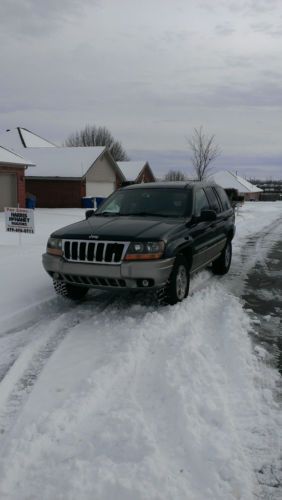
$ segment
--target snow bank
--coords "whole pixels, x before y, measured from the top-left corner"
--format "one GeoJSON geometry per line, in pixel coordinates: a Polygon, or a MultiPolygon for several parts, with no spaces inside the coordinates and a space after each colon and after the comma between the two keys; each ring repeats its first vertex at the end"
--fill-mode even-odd
{"type": "Polygon", "coordinates": [[[61,209],[51,210],[35,209],[35,234],[31,235],[21,235],[21,242],[18,234],[5,232],[5,227],[4,212],[0,213],[0,271],[1,275],[0,288],[0,315],[1,319],[0,330],[12,326],[16,323],[20,323],[29,317],[34,309],[41,303],[54,297],[53,287],[50,279],[44,270],[41,263],[41,255],[45,252],[47,240],[50,233],[59,228],[82,219],[85,212],[84,210],[74,209],[65,210],[61,209]]]}

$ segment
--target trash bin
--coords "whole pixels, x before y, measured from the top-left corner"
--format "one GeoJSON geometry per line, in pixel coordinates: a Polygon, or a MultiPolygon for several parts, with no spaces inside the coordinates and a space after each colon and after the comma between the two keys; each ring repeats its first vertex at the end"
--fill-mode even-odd
{"type": "Polygon", "coordinates": [[[103,203],[106,198],[104,197],[97,197],[95,198],[96,204],[96,208],[99,208],[102,203],[103,203]]]}
{"type": "Polygon", "coordinates": [[[94,198],[92,197],[82,197],[82,207],[85,208],[94,208],[94,198]]]}
{"type": "Polygon", "coordinates": [[[30,209],[34,209],[36,205],[36,197],[34,195],[28,194],[27,198],[26,199],[26,208],[30,209]]]}

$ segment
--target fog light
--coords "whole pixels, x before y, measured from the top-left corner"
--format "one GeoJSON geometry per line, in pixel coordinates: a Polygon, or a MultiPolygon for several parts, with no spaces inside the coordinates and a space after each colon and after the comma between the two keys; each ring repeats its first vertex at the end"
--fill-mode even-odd
{"type": "Polygon", "coordinates": [[[55,272],[53,275],[53,278],[56,280],[58,280],[60,277],[59,273],[55,272]]]}
{"type": "Polygon", "coordinates": [[[150,287],[154,286],[154,280],[152,279],[146,278],[148,279],[137,279],[137,282],[136,280],[137,287],[144,288],[152,288],[150,287]]]}

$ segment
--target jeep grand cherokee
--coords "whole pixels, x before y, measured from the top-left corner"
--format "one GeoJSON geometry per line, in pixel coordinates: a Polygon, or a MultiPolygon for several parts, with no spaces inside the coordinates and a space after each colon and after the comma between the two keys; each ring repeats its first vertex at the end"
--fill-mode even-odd
{"type": "Polygon", "coordinates": [[[43,257],[43,265],[53,280],[55,290],[59,294],[75,300],[82,298],[90,288],[139,291],[156,290],[163,302],[171,304],[181,301],[188,295],[190,275],[211,264],[214,274],[224,274],[228,272],[231,263],[232,251],[232,240],[235,233],[234,214],[225,191],[221,187],[198,182],[169,182],[165,183],[151,183],[127,186],[113,193],[99,208],[96,212],[92,210],[87,211],[85,220],[60,229],[51,234],[47,244],[47,250],[43,257]]]}

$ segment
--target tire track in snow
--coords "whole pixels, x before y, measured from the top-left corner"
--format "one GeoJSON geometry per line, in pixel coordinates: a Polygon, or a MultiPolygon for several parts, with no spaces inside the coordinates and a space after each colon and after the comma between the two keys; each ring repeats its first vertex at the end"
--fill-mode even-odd
{"type": "Polygon", "coordinates": [[[19,356],[29,343],[35,341],[42,335],[41,331],[44,325],[47,329],[47,325],[51,321],[55,321],[63,314],[73,309],[74,305],[66,303],[60,300],[53,299],[46,304],[44,301],[44,306],[36,309],[35,316],[19,326],[2,332],[0,335],[0,348],[2,355],[0,361],[0,384],[19,356]],[[48,316],[48,323],[46,321],[46,316],[48,316]]]}
{"type": "Polygon", "coordinates": [[[44,366],[50,357],[65,337],[70,329],[76,326],[79,322],[75,317],[75,312],[68,319],[64,313],[48,324],[44,323],[40,325],[39,329],[44,335],[43,339],[38,338],[34,343],[30,342],[15,361],[6,374],[0,385],[0,405],[2,409],[0,416],[0,431],[3,435],[13,425],[16,417],[21,407],[31,391],[44,366]]]}
{"type": "Polygon", "coordinates": [[[0,443],[4,437],[14,424],[21,409],[33,388],[39,376],[49,359],[72,329],[81,323],[88,320],[95,314],[99,314],[107,309],[116,299],[110,295],[107,300],[100,299],[100,304],[95,302],[94,306],[91,300],[81,303],[76,306],[72,303],[71,310],[58,315],[50,321],[44,320],[43,322],[34,325],[37,335],[36,340],[28,343],[15,361],[11,365],[0,383],[0,443]]]}
{"type": "MultiPolygon", "coordinates": [[[[237,297],[241,297],[243,293],[247,276],[247,275],[254,266],[256,262],[263,261],[272,247],[281,239],[282,227],[282,218],[280,216],[268,227],[250,237],[247,237],[244,243],[239,245],[239,249],[234,245],[234,249],[232,262],[230,270],[226,276],[218,277],[217,279],[222,282],[227,289],[237,297]]],[[[235,236],[235,244],[236,242],[236,234],[235,236]]]]}
{"type": "Polygon", "coordinates": [[[45,300],[22,310],[14,312],[13,318],[17,317],[16,323],[14,327],[6,326],[10,318],[6,319],[6,318],[2,321],[0,333],[0,340],[7,335],[11,335],[19,333],[24,330],[32,328],[46,317],[47,313],[51,319],[57,315],[61,314],[63,310],[65,312],[71,308],[71,304],[58,297],[55,296],[50,299],[45,300]]]}
{"type": "Polygon", "coordinates": [[[0,325],[0,350],[2,354],[0,361],[0,383],[16,361],[22,352],[30,342],[36,340],[43,325],[47,326],[52,321],[56,321],[61,315],[73,311],[75,307],[82,308],[83,304],[92,302],[94,308],[98,306],[103,308],[103,304],[108,302],[114,298],[110,295],[105,300],[105,294],[98,292],[97,296],[90,296],[79,303],[75,303],[69,300],[59,297],[55,297],[49,300],[40,303],[17,314],[17,324],[14,328],[2,329],[0,325]],[[27,313],[29,315],[32,310],[33,316],[25,321],[27,313]],[[48,318],[48,322],[46,322],[46,315],[48,318]]]}

